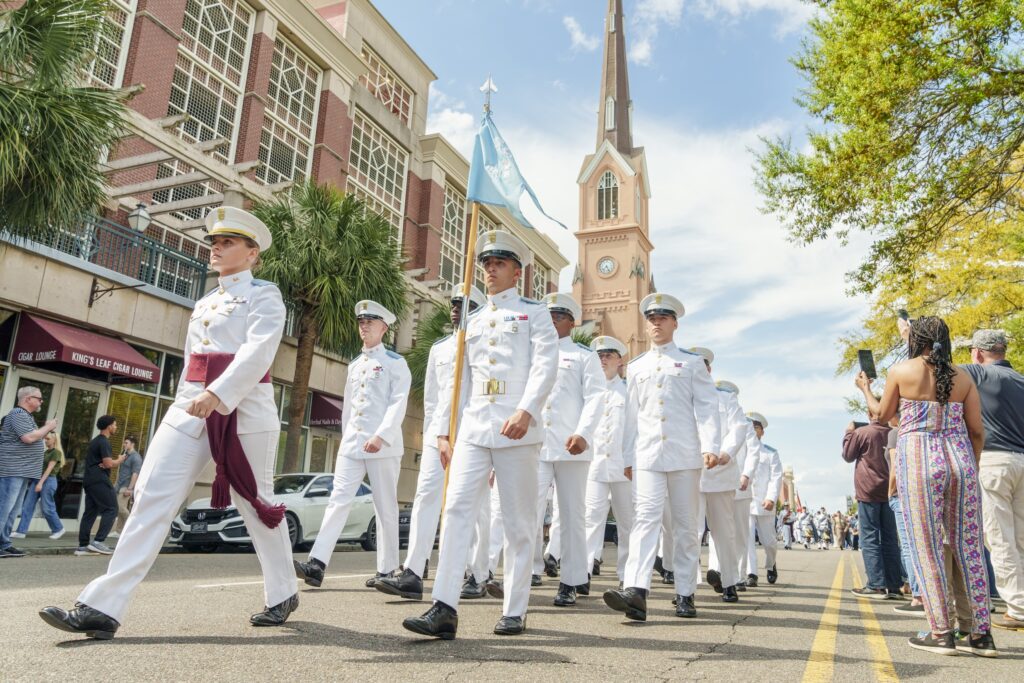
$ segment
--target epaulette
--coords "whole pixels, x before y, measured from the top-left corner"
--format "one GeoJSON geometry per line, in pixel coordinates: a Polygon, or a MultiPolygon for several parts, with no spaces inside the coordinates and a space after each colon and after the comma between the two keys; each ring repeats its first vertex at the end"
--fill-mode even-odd
{"type": "Polygon", "coordinates": [[[392,350],[388,349],[387,351],[386,349],[386,355],[391,358],[394,359],[399,359],[403,358],[400,354],[392,350]]]}
{"type": "Polygon", "coordinates": [[[273,282],[265,280],[257,279],[253,279],[251,282],[252,286],[258,287],[271,286],[277,286],[273,282]]]}
{"type": "Polygon", "coordinates": [[[591,352],[593,350],[588,346],[579,342],[576,342],[576,345],[583,350],[587,352],[591,352]]]}
{"type": "Polygon", "coordinates": [[[698,357],[702,357],[701,354],[689,351],[689,350],[681,348],[679,348],[679,351],[686,355],[694,356],[698,357]]]}
{"type": "Polygon", "coordinates": [[[632,359],[629,363],[630,364],[631,364],[639,360],[644,357],[647,353],[648,352],[644,352],[632,359]]]}
{"type": "Polygon", "coordinates": [[[536,305],[543,305],[542,301],[535,300],[525,297],[520,297],[520,301],[524,303],[536,305]]]}
{"type": "Polygon", "coordinates": [[[774,453],[778,453],[777,449],[769,445],[762,442],[761,447],[770,452],[774,453]]]}
{"type": "Polygon", "coordinates": [[[447,335],[435,341],[431,346],[435,346],[451,338],[453,336],[451,335],[447,335]]]}

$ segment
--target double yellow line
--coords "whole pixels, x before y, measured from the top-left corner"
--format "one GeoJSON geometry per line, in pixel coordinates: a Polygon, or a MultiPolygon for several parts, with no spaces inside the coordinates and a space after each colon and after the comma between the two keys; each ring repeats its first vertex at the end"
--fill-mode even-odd
{"type": "MultiPolygon", "coordinates": [[[[821,619],[811,647],[806,668],[802,679],[803,683],[816,683],[832,680],[834,675],[834,658],[836,650],[840,607],[844,589],[845,568],[850,556],[844,554],[839,561],[821,619]]],[[[858,599],[857,601],[876,679],[881,683],[893,683],[898,681],[891,655],[873,608],[867,599],[858,599]]],[[[850,565],[856,584],[864,584],[855,562],[850,565]]]]}

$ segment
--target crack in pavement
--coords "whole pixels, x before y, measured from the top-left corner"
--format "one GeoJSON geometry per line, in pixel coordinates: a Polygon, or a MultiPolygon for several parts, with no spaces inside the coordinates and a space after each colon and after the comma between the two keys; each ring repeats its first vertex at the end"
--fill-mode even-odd
{"type": "Polygon", "coordinates": [[[757,615],[760,610],[770,605],[778,594],[777,590],[765,595],[766,601],[758,603],[751,612],[731,624],[729,636],[723,642],[715,643],[706,651],[698,653],[694,658],[685,660],[684,668],[687,668],[693,664],[699,663],[704,658],[715,653],[723,647],[731,644],[738,631],[738,627],[748,620],[757,615]]]}

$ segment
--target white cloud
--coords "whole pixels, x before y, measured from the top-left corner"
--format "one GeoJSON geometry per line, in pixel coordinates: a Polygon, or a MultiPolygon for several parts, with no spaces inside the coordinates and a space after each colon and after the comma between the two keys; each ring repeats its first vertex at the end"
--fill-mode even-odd
{"type": "Polygon", "coordinates": [[[563,23],[570,36],[572,49],[590,52],[595,50],[600,46],[600,41],[598,37],[586,34],[577,20],[571,16],[564,16],[563,23]]]}

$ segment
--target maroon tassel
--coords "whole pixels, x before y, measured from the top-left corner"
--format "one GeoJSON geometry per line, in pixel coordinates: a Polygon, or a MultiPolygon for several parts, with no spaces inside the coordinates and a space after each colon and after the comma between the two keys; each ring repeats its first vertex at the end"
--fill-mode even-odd
{"type": "Polygon", "coordinates": [[[218,467],[212,487],[211,507],[215,509],[226,509],[231,503],[229,482],[227,476],[222,472],[220,467],[218,467]]]}
{"type": "Polygon", "coordinates": [[[271,506],[259,501],[254,506],[260,519],[264,525],[271,529],[276,528],[283,520],[286,508],[283,504],[279,504],[271,506]]]}

